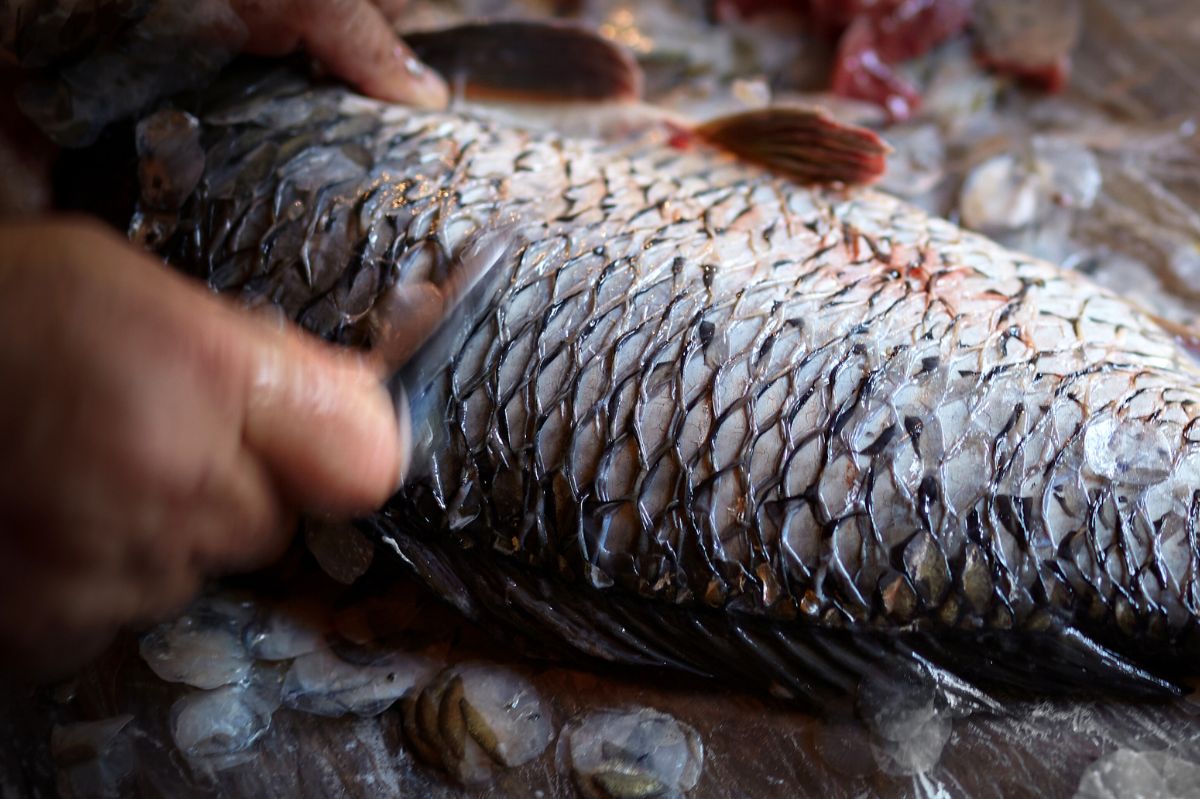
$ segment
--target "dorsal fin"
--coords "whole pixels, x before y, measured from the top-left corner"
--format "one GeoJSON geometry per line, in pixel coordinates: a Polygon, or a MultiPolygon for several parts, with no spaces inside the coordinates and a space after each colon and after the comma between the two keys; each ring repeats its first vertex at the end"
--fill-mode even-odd
{"type": "Polygon", "coordinates": [[[892,150],[877,134],[868,129],[840,122],[821,110],[778,106],[755,110],[718,118],[695,128],[693,132],[702,139],[747,160],[804,184],[866,185],[877,181],[886,171],[886,155],[892,150]]]}
{"type": "Polygon", "coordinates": [[[407,33],[404,39],[420,59],[443,75],[453,90],[459,89],[469,99],[514,99],[545,102],[575,102],[632,101],[640,97],[642,89],[642,72],[633,57],[621,47],[591,31],[561,23],[526,21],[500,21],[487,23],[472,23],[435,31],[407,33]]]}

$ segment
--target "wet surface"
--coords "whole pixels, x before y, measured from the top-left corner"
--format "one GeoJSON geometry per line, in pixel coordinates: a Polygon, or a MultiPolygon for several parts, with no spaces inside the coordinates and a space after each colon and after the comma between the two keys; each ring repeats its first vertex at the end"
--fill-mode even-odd
{"type": "Polygon", "coordinates": [[[414,584],[384,585],[377,570],[349,589],[324,576],[308,554],[296,552],[278,574],[260,581],[260,595],[223,588],[200,600],[189,615],[220,626],[214,607],[254,634],[202,650],[177,637],[177,651],[163,650],[160,630],[126,638],[76,681],[37,697],[7,696],[23,712],[3,715],[27,720],[18,735],[27,764],[52,763],[28,775],[49,796],[55,778],[69,795],[552,797],[747,797],[808,794],[816,785],[829,797],[1194,796],[1199,785],[1189,777],[1200,767],[1200,701],[1193,697],[1165,704],[1059,700],[1003,701],[999,712],[973,712],[947,704],[934,687],[907,679],[864,684],[855,703],[819,719],[767,697],[733,692],[695,678],[576,667],[520,657],[520,641],[499,641],[469,625],[414,584]],[[252,662],[244,678],[215,688],[199,690],[180,681],[240,657],[252,662]],[[283,631],[288,641],[318,641],[317,649],[282,660],[262,660],[262,629],[283,631]],[[143,655],[178,655],[172,683],[157,677],[143,655]]]}
{"type": "MultiPolygon", "coordinates": [[[[35,694],[13,691],[0,698],[0,734],[17,744],[0,748],[0,795],[569,797],[952,796],[987,797],[1200,797],[1200,703],[1193,697],[1169,703],[1136,704],[1110,700],[1008,700],[999,712],[969,713],[949,706],[924,683],[873,683],[860,687],[857,703],[819,719],[772,700],[677,676],[585,669],[519,657],[519,646],[471,627],[412,584],[358,578],[396,567],[363,542],[313,527],[305,538],[317,558],[301,555],[249,592],[224,589],[193,606],[185,616],[140,636],[125,638],[74,683],[35,694]]],[[[1200,161],[1194,114],[1200,109],[1200,53],[1194,3],[1162,0],[1133,4],[1091,0],[1078,4],[1083,23],[1068,92],[1056,98],[1015,90],[1010,81],[980,69],[963,43],[943,48],[909,68],[926,96],[922,113],[884,134],[896,150],[884,188],[1023,250],[1079,269],[1183,326],[1193,325],[1199,307],[1200,161]]],[[[878,121],[878,110],[813,94],[818,68],[799,58],[791,25],[759,20],[722,35],[704,27],[672,28],[670,14],[596,2],[584,14],[642,55],[656,99],[697,117],[763,102],[820,99],[835,111],[860,122],[878,121]],[[744,41],[762,44],[749,56],[744,41]]],[[[1098,467],[1140,481],[1157,469],[1154,431],[1097,429],[1096,435],[1141,437],[1138,462],[1106,461],[1111,441],[1093,441],[1098,467]]],[[[453,13],[421,7],[427,24],[453,13]]],[[[539,4],[485,3],[484,11],[539,4]]]]}

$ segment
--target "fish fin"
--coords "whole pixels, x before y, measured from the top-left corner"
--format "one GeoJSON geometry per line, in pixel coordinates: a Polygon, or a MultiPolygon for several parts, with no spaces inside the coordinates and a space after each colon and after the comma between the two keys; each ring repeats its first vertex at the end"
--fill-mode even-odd
{"type": "Polygon", "coordinates": [[[661,667],[714,677],[730,684],[753,684],[818,713],[855,701],[864,684],[927,681],[953,713],[1003,714],[1012,695],[1109,696],[1160,700],[1180,695],[1179,686],[1107,649],[1068,625],[1048,632],[949,630],[934,632],[835,629],[809,623],[783,622],[711,609],[666,604],[608,589],[595,589],[531,575],[526,566],[496,554],[490,547],[444,547],[434,520],[432,538],[413,529],[413,520],[433,518],[422,510],[420,498],[400,497],[373,520],[375,529],[438,593],[471,610],[473,617],[537,643],[543,651],[578,657],[661,667]]]}
{"type": "Polygon", "coordinates": [[[1142,312],[1147,314],[1152,320],[1156,324],[1172,337],[1186,351],[1194,358],[1200,359],[1200,332],[1191,326],[1168,319],[1139,307],[1142,312]]]}
{"type": "Polygon", "coordinates": [[[389,518],[385,512],[357,520],[355,524],[363,533],[377,538],[394,552],[409,570],[427,585],[441,591],[439,595],[465,617],[477,623],[482,622],[484,617],[473,594],[446,563],[444,558],[439,558],[436,551],[426,547],[416,546],[409,538],[399,535],[395,521],[389,518]]]}
{"type": "Polygon", "coordinates": [[[718,118],[698,126],[691,132],[706,142],[803,184],[867,185],[878,180],[885,172],[887,154],[892,150],[876,133],[868,129],[840,122],[822,110],[778,106],[739,113],[718,118]]]}
{"type": "Polygon", "coordinates": [[[947,704],[959,713],[984,713],[999,714],[1005,712],[1001,702],[979,686],[944,668],[923,658],[919,653],[913,651],[909,655],[915,663],[919,664],[947,704]]]}
{"type": "Polygon", "coordinates": [[[589,102],[634,101],[641,97],[643,81],[640,66],[626,50],[597,34],[582,28],[560,23],[525,21],[501,21],[488,23],[471,23],[436,31],[407,33],[404,39],[419,58],[441,74],[468,99],[509,99],[539,102],[585,101],[589,102]]]}
{"type": "Polygon", "coordinates": [[[1038,693],[1108,693],[1130,697],[1163,698],[1178,695],[1181,689],[1172,681],[1103,646],[1073,626],[1064,624],[1044,633],[1015,634],[1003,631],[975,631],[958,633],[922,634],[913,640],[913,649],[923,658],[954,674],[969,676],[970,682],[1038,693]]]}

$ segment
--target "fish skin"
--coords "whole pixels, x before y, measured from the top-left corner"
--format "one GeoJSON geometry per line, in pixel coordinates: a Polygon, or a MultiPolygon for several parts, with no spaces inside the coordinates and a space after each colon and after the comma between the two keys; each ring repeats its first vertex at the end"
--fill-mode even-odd
{"type": "Polygon", "coordinates": [[[426,280],[483,230],[516,222],[516,241],[494,292],[464,318],[456,356],[412,398],[419,440],[415,475],[381,512],[365,521],[444,597],[470,615],[589,657],[680,668],[758,683],[799,698],[852,691],[852,679],[897,656],[982,684],[1036,690],[1169,692],[1199,654],[1200,554],[1196,529],[1200,508],[1200,368],[1148,316],[1078,275],[1018,254],[876,191],[807,189],[711,149],[672,150],[653,135],[611,144],[522,131],[465,111],[433,113],[390,107],[277,72],[216,87],[199,113],[206,172],[160,249],[173,264],[250,303],[272,302],[313,333],[350,346],[369,346],[370,313],[392,283],[426,280]]]}

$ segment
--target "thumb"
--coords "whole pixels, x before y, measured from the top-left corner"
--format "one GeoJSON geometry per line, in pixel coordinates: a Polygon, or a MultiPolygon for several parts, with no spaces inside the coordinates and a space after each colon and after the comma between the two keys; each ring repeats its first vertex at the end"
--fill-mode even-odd
{"type": "Polygon", "coordinates": [[[410,452],[410,426],[406,404],[398,410],[377,374],[362,356],[332,347],[295,328],[281,328],[237,314],[242,327],[254,329],[242,332],[247,367],[244,400],[243,443],[265,463],[285,496],[303,511],[347,515],[364,512],[380,506],[397,488],[407,469],[410,452]]]}
{"type": "Polygon", "coordinates": [[[308,5],[311,12],[300,19],[301,38],[311,54],[321,61],[333,72],[371,96],[386,100],[431,108],[444,107],[448,100],[448,89],[440,77],[419,61],[409,48],[399,40],[380,8],[364,0],[322,0],[308,5]]]}

